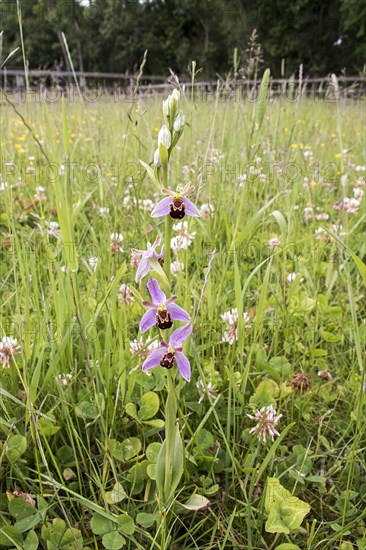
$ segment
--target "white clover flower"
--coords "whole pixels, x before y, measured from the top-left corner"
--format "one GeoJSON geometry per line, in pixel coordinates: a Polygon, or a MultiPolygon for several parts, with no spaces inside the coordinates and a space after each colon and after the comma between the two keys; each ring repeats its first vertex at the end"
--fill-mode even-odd
{"type": "Polygon", "coordinates": [[[354,198],[357,200],[361,201],[363,197],[364,192],[362,188],[356,187],[353,190],[354,198]]]}
{"type": "Polygon", "coordinates": [[[203,219],[207,219],[214,215],[214,206],[208,203],[203,203],[200,208],[200,212],[201,216],[203,219]]]}
{"type": "Polygon", "coordinates": [[[101,207],[100,206],[99,211],[100,216],[104,216],[108,214],[110,210],[108,207],[101,207]]]}
{"type": "Polygon", "coordinates": [[[316,218],[317,221],[325,221],[329,220],[329,215],[325,213],[319,213],[321,214],[316,214],[315,218],[316,218]]]}
{"type": "Polygon", "coordinates": [[[147,357],[150,353],[152,351],[159,348],[159,340],[152,340],[148,338],[145,343],[141,335],[139,339],[135,339],[129,342],[130,348],[130,353],[133,355],[139,355],[142,359],[147,357]]]}
{"type": "Polygon", "coordinates": [[[113,241],[122,242],[124,238],[122,234],[120,233],[112,233],[110,236],[110,240],[113,241]]]}
{"type": "Polygon", "coordinates": [[[0,363],[2,363],[2,368],[4,369],[9,368],[9,364],[11,360],[14,356],[20,349],[17,339],[9,336],[4,336],[0,342],[0,363]]]}
{"type": "Polygon", "coordinates": [[[179,250],[186,249],[191,245],[196,234],[196,232],[188,232],[188,223],[186,220],[177,223],[173,225],[173,230],[179,234],[171,239],[171,247],[176,254],[179,250]]]}
{"type": "MultiPolygon", "coordinates": [[[[229,325],[223,336],[222,341],[230,344],[231,346],[238,338],[238,328],[239,324],[238,313],[237,308],[232,308],[232,309],[220,315],[222,319],[227,325],[229,325]]],[[[244,325],[245,327],[249,327],[251,323],[249,314],[246,312],[243,313],[244,325]]]]}
{"type": "Polygon", "coordinates": [[[213,385],[210,381],[205,388],[205,386],[202,380],[198,380],[200,381],[197,381],[196,386],[200,395],[198,402],[199,403],[201,403],[204,399],[206,395],[212,397],[210,398],[215,399],[219,396],[216,395],[217,391],[213,385]]]}
{"type": "Polygon", "coordinates": [[[305,223],[306,223],[311,220],[312,220],[313,216],[313,208],[311,207],[306,207],[304,210],[304,219],[305,223]]]}
{"type": "Polygon", "coordinates": [[[269,248],[273,250],[274,249],[278,246],[280,245],[281,241],[280,237],[276,236],[272,238],[268,241],[268,244],[269,248]]]}
{"type": "Polygon", "coordinates": [[[257,436],[258,440],[262,441],[266,441],[267,436],[271,436],[270,437],[273,442],[275,435],[280,435],[276,428],[280,418],[284,415],[280,414],[278,416],[276,411],[271,404],[267,407],[263,407],[253,415],[246,414],[251,419],[257,421],[257,424],[251,429],[249,433],[257,436]]]}
{"type": "Polygon", "coordinates": [[[118,294],[118,298],[121,303],[130,304],[135,301],[129,285],[125,284],[122,284],[119,288],[118,294]]]}
{"type": "Polygon", "coordinates": [[[333,208],[334,210],[339,211],[343,211],[343,210],[350,214],[354,214],[357,213],[360,205],[360,201],[355,198],[344,197],[344,199],[335,203],[334,202],[333,208]]]}
{"type": "Polygon", "coordinates": [[[46,233],[57,238],[60,238],[60,227],[58,223],[53,221],[49,221],[51,222],[46,222],[46,233]]]}
{"type": "Polygon", "coordinates": [[[239,175],[237,180],[239,188],[243,187],[247,179],[247,174],[244,173],[239,175]]]}
{"type": "Polygon", "coordinates": [[[36,187],[36,192],[34,195],[35,200],[40,201],[46,201],[47,199],[45,192],[46,191],[44,187],[40,186],[36,187]]]}
{"type": "Polygon", "coordinates": [[[322,241],[329,242],[334,239],[321,227],[320,227],[315,230],[315,239],[319,241],[322,241]]]}
{"type": "Polygon", "coordinates": [[[184,270],[184,263],[177,261],[173,261],[170,266],[171,273],[175,276],[180,272],[184,270]]]}
{"type": "Polygon", "coordinates": [[[171,248],[176,255],[180,250],[183,250],[188,249],[189,245],[193,242],[185,236],[181,235],[177,235],[171,239],[171,248]]]}
{"type": "MultiPolygon", "coordinates": [[[[294,272],[287,274],[287,280],[288,282],[292,282],[296,280],[297,276],[301,274],[294,272]]],[[[301,278],[300,281],[301,282],[305,279],[301,278]]]]}
{"type": "Polygon", "coordinates": [[[89,265],[95,270],[99,262],[100,261],[98,257],[90,257],[88,260],[89,265]]]}
{"type": "Polygon", "coordinates": [[[153,201],[150,199],[140,199],[139,202],[139,204],[142,208],[144,212],[152,212],[153,209],[155,205],[153,201]]]}
{"type": "Polygon", "coordinates": [[[124,238],[122,234],[120,233],[112,233],[110,236],[110,245],[109,249],[112,254],[116,254],[120,252],[123,252],[123,248],[121,246],[121,242],[122,242],[124,238]]]}
{"type": "Polygon", "coordinates": [[[71,380],[72,380],[73,376],[71,373],[66,373],[68,374],[60,374],[55,378],[58,380],[62,387],[66,387],[71,380]]]}

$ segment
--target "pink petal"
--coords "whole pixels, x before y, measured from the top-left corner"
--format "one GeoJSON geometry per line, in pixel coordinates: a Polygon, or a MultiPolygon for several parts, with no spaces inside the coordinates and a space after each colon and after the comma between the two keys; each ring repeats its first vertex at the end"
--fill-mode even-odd
{"type": "Polygon", "coordinates": [[[151,352],[144,362],[142,366],[142,370],[145,372],[150,369],[154,367],[159,365],[161,360],[165,354],[166,352],[165,348],[158,348],[158,349],[151,352]]]}
{"type": "Polygon", "coordinates": [[[171,195],[169,196],[173,197],[177,195],[177,191],[171,190],[166,188],[162,188],[162,190],[161,190],[164,195],[171,195]]]}
{"type": "Polygon", "coordinates": [[[168,311],[171,315],[172,320],[174,320],[188,322],[190,321],[190,315],[182,308],[176,304],[172,303],[167,306],[168,311]]]}
{"type": "Polygon", "coordinates": [[[142,258],[138,266],[137,271],[135,277],[135,282],[137,283],[146,276],[149,271],[151,266],[150,265],[148,258],[142,258]]]}
{"type": "Polygon", "coordinates": [[[150,309],[146,312],[145,313],[141,319],[140,324],[140,331],[143,333],[156,324],[156,309],[151,308],[153,309],[150,309]]]}
{"type": "Polygon", "coordinates": [[[173,332],[170,338],[170,342],[174,347],[178,347],[182,345],[184,341],[188,338],[192,331],[192,326],[191,324],[187,324],[182,327],[180,327],[173,332]]]}
{"type": "Polygon", "coordinates": [[[178,298],[178,296],[176,295],[174,295],[169,298],[169,299],[165,301],[165,305],[168,306],[172,303],[176,301],[178,298]]]}
{"type": "Polygon", "coordinates": [[[156,307],[160,304],[156,304],[152,302],[144,300],[142,303],[144,306],[150,309],[153,308],[158,308],[156,307]]]}
{"type": "Polygon", "coordinates": [[[172,202],[172,201],[171,197],[166,197],[160,201],[154,208],[151,213],[152,218],[153,217],[158,217],[162,216],[167,215],[170,213],[170,206],[172,202]]]}
{"type": "Polygon", "coordinates": [[[148,280],[147,285],[151,298],[154,302],[160,304],[166,301],[166,296],[162,290],[161,291],[158,281],[154,278],[152,278],[148,280]]]}
{"type": "Polygon", "coordinates": [[[176,352],[175,356],[178,369],[179,372],[184,379],[188,382],[190,381],[191,372],[190,363],[186,356],[182,353],[180,352],[176,352]]]}
{"type": "Polygon", "coordinates": [[[183,203],[185,206],[185,212],[187,215],[194,216],[199,216],[201,215],[200,212],[192,201],[191,201],[186,197],[183,198],[183,203]]]}

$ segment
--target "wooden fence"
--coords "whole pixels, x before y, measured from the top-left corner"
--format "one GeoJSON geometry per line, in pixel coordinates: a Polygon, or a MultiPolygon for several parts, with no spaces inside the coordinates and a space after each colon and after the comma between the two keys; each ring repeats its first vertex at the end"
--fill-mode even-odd
{"type": "MultiPolygon", "coordinates": [[[[96,100],[104,95],[110,95],[127,98],[135,96],[137,76],[133,74],[121,73],[87,72],[76,72],[52,70],[29,70],[27,74],[30,89],[26,92],[26,82],[24,70],[4,68],[0,72],[0,88],[9,93],[32,94],[44,94],[46,101],[58,94],[66,93],[75,97],[81,92],[92,101],[92,96],[96,100]]],[[[337,100],[336,94],[340,97],[364,97],[366,93],[366,77],[358,76],[338,76],[339,91],[335,90],[331,77],[327,76],[323,78],[285,79],[271,78],[270,87],[270,93],[274,96],[284,94],[290,100],[295,100],[301,94],[337,100]]],[[[219,80],[198,80],[194,83],[195,95],[199,94],[207,99],[219,93],[221,98],[239,98],[255,101],[259,91],[260,81],[241,79],[227,81],[219,80]]],[[[172,83],[162,76],[156,76],[143,75],[140,81],[138,89],[138,94],[148,94],[156,92],[166,92],[172,89],[172,83]]],[[[183,81],[179,84],[186,90],[191,90],[192,83],[183,81]]]]}

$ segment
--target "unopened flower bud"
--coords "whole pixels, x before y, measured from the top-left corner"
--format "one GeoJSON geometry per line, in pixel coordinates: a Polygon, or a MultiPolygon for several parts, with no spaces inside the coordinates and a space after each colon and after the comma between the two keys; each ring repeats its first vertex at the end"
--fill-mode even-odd
{"type": "Polygon", "coordinates": [[[165,99],[167,100],[163,100],[163,116],[166,118],[168,118],[169,114],[169,98],[165,99]]]}
{"type": "Polygon", "coordinates": [[[171,144],[171,134],[167,126],[163,125],[159,132],[158,137],[158,145],[162,144],[166,147],[167,151],[170,148],[171,144]]]}
{"type": "Polygon", "coordinates": [[[176,109],[180,98],[180,94],[179,90],[175,89],[172,93],[168,98],[169,111],[173,113],[176,109]]]}
{"type": "Polygon", "coordinates": [[[155,151],[154,156],[154,166],[157,168],[159,168],[161,165],[159,153],[159,149],[158,147],[155,151]]]}
{"type": "Polygon", "coordinates": [[[185,119],[184,115],[182,111],[180,111],[175,118],[173,126],[175,132],[179,132],[183,129],[185,121],[185,119]]]}

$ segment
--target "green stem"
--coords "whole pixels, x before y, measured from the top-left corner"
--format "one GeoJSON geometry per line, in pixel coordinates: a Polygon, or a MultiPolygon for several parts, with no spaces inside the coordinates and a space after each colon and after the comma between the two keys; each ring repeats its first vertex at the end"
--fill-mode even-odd
{"type": "Polygon", "coordinates": [[[175,390],[171,372],[168,369],[167,373],[168,383],[168,396],[166,404],[166,418],[165,422],[166,444],[165,467],[164,497],[165,505],[169,494],[171,485],[173,469],[173,459],[176,435],[176,420],[177,406],[175,394],[175,390]]]}
{"type": "Polygon", "coordinates": [[[170,216],[166,216],[165,227],[165,246],[164,265],[166,274],[169,281],[170,283],[170,279],[171,273],[170,274],[171,257],[171,242],[172,224],[172,220],[170,216]]]}

